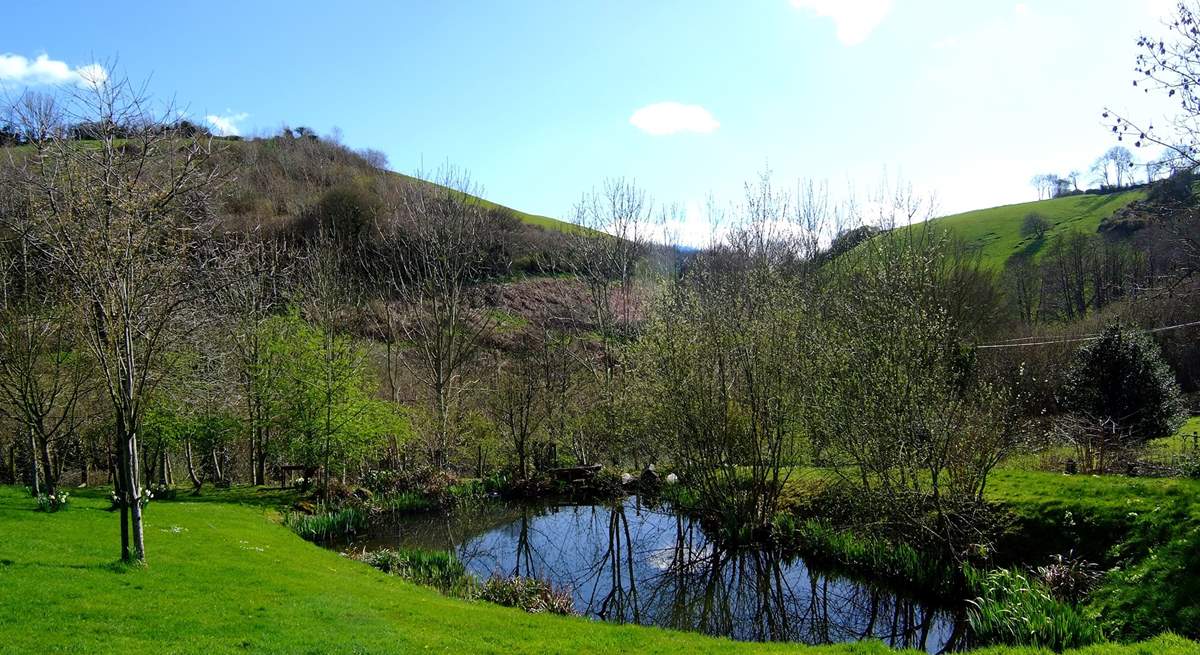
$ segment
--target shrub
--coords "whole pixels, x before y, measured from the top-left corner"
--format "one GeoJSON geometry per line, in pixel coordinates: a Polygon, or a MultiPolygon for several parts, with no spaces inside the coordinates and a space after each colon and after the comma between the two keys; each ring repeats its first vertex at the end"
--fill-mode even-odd
{"type": "Polygon", "coordinates": [[[1191,170],[1185,168],[1172,173],[1168,178],[1154,182],[1147,193],[1147,200],[1152,203],[1162,204],[1173,203],[1188,205],[1193,201],[1193,183],[1195,176],[1191,170]]]}
{"type": "Polygon", "coordinates": [[[1039,581],[1045,586],[1056,599],[1075,605],[1082,601],[1095,587],[1101,578],[1101,574],[1095,563],[1089,562],[1072,554],[1060,555],[1053,556],[1051,563],[1037,568],[1035,572],[1039,581]]]}
{"type": "Polygon", "coordinates": [[[518,576],[505,577],[493,576],[482,585],[478,594],[479,599],[505,606],[520,608],[531,613],[540,613],[545,612],[564,615],[575,614],[572,597],[568,591],[555,589],[549,582],[533,578],[518,576]]]}
{"type": "Polygon", "coordinates": [[[1153,438],[1172,434],[1185,420],[1184,406],[1173,374],[1162,358],[1157,345],[1146,335],[1116,326],[1110,326],[1104,330],[1100,337],[1079,349],[1068,369],[1064,389],[1064,405],[1069,411],[1114,423],[1127,433],[1132,445],[1140,445],[1153,438]]]}
{"type": "Polygon", "coordinates": [[[372,223],[382,210],[382,202],[377,193],[361,185],[351,183],[332,188],[320,198],[315,207],[310,208],[302,219],[301,229],[310,234],[321,232],[347,240],[357,238],[372,223]]]}
{"type": "Polygon", "coordinates": [[[1039,239],[1043,238],[1052,225],[1048,219],[1037,213],[1029,213],[1024,217],[1020,229],[1020,233],[1022,237],[1039,239]]]}

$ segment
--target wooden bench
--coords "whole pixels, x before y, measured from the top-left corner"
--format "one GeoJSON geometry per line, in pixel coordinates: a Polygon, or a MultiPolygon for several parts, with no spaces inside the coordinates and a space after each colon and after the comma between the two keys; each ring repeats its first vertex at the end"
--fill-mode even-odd
{"type": "Polygon", "coordinates": [[[304,465],[285,465],[279,467],[278,479],[280,484],[280,489],[286,489],[291,487],[290,482],[293,478],[292,473],[299,473],[301,477],[307,481],[311,481],[318,471],[319,467],[308,466],[304,465]]]}

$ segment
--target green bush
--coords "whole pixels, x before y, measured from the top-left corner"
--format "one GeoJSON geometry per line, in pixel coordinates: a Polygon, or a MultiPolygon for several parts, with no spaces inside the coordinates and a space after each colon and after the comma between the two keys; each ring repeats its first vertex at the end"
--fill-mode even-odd
{"type": "Polygon", "coordinates": [[[1096,419],[1113,421],[1121,428],[1129,431],[1129,437],[1138,445],[1150,439],[1171,434],[1181,426],[1186,416],[1178,385],[1170,369],[1163,360],[1158,347],[1151,338],[1141,333],[1116,326],[1107,327],[1098,339],[1080,348],[1067,371],[1064,392],[1064,407],[1072,412],[1086,414],[1096,419]]]}

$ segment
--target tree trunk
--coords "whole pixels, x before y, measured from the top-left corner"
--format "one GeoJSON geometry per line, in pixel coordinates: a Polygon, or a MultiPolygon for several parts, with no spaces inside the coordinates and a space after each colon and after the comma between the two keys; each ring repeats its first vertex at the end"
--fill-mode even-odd
{"type": "Polygon", "coordinates": [[[41,489],[39,481],[36,441],[33,430],[30,426],[28,429],[30,452],[30,461],[31,489],[33,497],[37,497],[41,495],[41,489]]]}
{"type": "Polygon", "coordinates": [[[9,447],[8,467],[10,480],[16,485],[18,479],[17,450],[17,446],[15,440],[9,447]]]}
{"type": "Polygon", "coordinates": [[[47,493],[52,493],[56,490],[58,477],[56,473],[54,464],[51,457],[49,446],[49,440],[45,439],[39,439],[39,449],[42,465],[44,487],[47,493]]]}
{"type": "Polygon", "coordinates": [[[121,540],[121,561],[130,561],[129,511],[127,473],[125,449],[128,447],[123,435],[124,431],[118,418],[118,432],[115,445],[116,457],[112,463],[116,474],[116,483],[114,487],[114,492],[119,508],[121,540]]]}
{"type": "Polygon", "coordinates": [[[214,476],[218,482],[224,479],[223,478],[216,447],[211,450],[211,460],[212,460],[214,476]]]}
{"type": "Polygon", "coordinates": [[[185,459],[189,477],[193,485],[195,494],[199,492],[202,485],[202,481],[198,476],[194,464],[191,443],[190,439],[185,439],[185,459]]]}
{"type": "Polygon", "coordinates": [[[144,536],[141,500],[141,491],[137,475],[139,462],[138,461],[137,436],[135,431],[131,431],[128,436],[128,445],[130,474],[129,479],[132,483],[130,491],[132,501],[131,512],[131,526],[133,547],[136,561],[144,563],[145,559],[144,536]]]}

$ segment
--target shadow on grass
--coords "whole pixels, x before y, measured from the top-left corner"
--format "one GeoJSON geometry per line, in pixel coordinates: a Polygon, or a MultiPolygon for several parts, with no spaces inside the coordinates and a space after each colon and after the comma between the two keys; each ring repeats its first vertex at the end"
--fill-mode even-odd
{"type": "MultiPolygon", "coordinates": [[[[197,495],[190,487],[174,487],[175,497],[171,499],[156,498],[152,500],[152,504],[184,503],[219,503],[271,508],[278,508],[293,504],[301,497],[296,489],[282,489],[275,487],[245,485],[227,488],[203,487],[197,495]]],[[[109,485],[75,489],[71,493],[78,498],[87,498],[109,500],[113,491],[109,485]]]]}
{"type": "Polygon", "coordinates": [[[294,504],[300,497],[300,493],[294,489],[281,489],[277,487],[255,486],[234,486],[226,489],[216,488],[202,488],[198,494],[189,489],[178,489],[176,498],[158,502],[171,503],[213,503],[236,504],[260,507],[277,508],[294,504]]]}
{"type": "Polygon", "coordinates": [[[133,562],[127,562],[120,559],[116,560],[86,564],[47,563],[34,561],[20,562],[9,559],[0,560],[0,566],[7,570],[28,569],[60,569],[82,571],[98,571],[121,574],[139,571],[146,568],[144,564],[133,562]]]}

